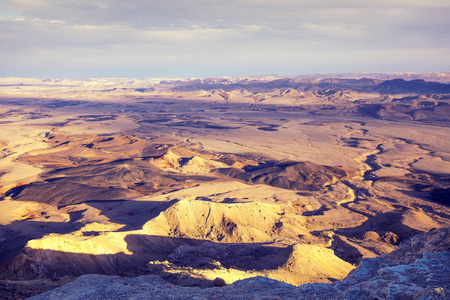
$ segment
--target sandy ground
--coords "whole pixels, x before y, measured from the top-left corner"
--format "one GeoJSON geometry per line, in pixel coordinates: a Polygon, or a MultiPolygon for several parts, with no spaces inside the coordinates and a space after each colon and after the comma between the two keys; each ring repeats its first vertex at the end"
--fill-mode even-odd
{"type": "Polygon", "coordinates": [[[0,153],[2,158],[0,161],[0,168],[2,175],[0,178],[0,192],[3,193],[12,187],[30,182],[36,180],[38,175],[42,172],[42,169],[28,164],[17,162],[17,158],[28,152],[47,148],[47,145],[41,141],[45,134],[45,130],[41,127],[33,127],[21,126],[20,124],[11,126],[4,124],[0,128],[1,146],[3,148],[0,153]]]}
{"type": "Polygon", "coordinates": [[[390,120],[352,115],[319,115],[291,108],[255,107],[248,105],[172,100],[143,102],[131,97],[115,101],[56,102],[52,99],[35,101],[19,99],[0,105],[0,141],[1,145],[0,166],[0,279],[20,281],[41,278],[63,278],[90,273],[131,275],[156,274],[176,284],[208,286],[218,276],[228,284],[240,279],[261,275],[296,285],[311,282],[329,282],[343,278],[365,257],[373,257],[396,249],[400,241],[416,233],[450,225],[448,202],[450,151],[450,127],[416,121],[390,120]]]}

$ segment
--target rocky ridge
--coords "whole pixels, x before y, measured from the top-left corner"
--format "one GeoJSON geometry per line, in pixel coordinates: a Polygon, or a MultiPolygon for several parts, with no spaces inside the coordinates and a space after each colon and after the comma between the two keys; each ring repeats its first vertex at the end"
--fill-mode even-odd
{"type": "MultiPolygon", "coordinates": [[[[0,298],[23,299],[54,289],[87,274],[108,275],[109,281],[148,282],[153,285],[148,293],[157,293],[156,285],[160,285],[163,297],[235,298],[235,293],[249,299],[268,296],[268,281],[276,289],[277,283],[260,277],[284,282],[275,298],[304,297],[302,289],[317,289],[310,298],[350,297],[359,298],[413,298],[437,274],[444,280],[449,276],[430,265],[430,257],[405,255],[414,261],[383,261],[383,266],[374,265],[366,282],[350,281],[359,290],[348,297],[349,279],[338,284],[365,258],[371,258],[395,251],[400,242],[416,234],[450,226],[448,202],[450,163],[450,98],[446,81],[430,82],[425,78],[377,78],[342,77],[292,78],[268,76],[264,77],[137,81],[122,79],[88,80],[33,80],[0,81],[0,137],[0,212],[0,298]],[[393,293],[390,289],[405,289],[401,280],[383,268],[410,265],[401,275],[417,286],[407,285],[407,293],[393,293]],[[409,273],[412,269],[424,283],[415,282],[409,273]],[[262,293],[248,295],[249,288],[262,293]]],[[[447,290],[443,282],[432,285],[437,297],[447,290]]],[[[124,291],[123,298],[134,297],[133,291],[124,291]]],[[[448,261],[433,258],[437,266],[448,261]]]]}
{"type": "Polygon", "coordinates": [[[51,291],[29,298],[35,300],[56,299],[146,299],[150,296],[154,299],[282,299],[449,299],[450,289],[449,279],[450,272],[447,267],[450,262],[450,228],[434,229],[427,233],[422,233],[404,241],[396,251],[374,258],[367,258],[343,280],[328,284],[316,283],[302,285],[298,287],[263,277],[256,277],[239,281],[223,287],[218,286],[202,289],[198,287],[182,287],[171,284],[154,275],[149,275],[132,278],[128,278],[117,276],[93,275],[83,275],[73,282],[51,291]]]}

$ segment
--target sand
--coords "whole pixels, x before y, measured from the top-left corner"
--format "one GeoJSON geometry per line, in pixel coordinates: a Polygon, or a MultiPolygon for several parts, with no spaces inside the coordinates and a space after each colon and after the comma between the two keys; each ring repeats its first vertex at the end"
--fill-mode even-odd
{"type": "MultiPolygon", "coordinates": [[[[0,105],[1,120],[0,193],[0,278],[15,280],[74,277],[88,273],[129,275],[156,274],[174,283],[184,285],[208,285],[218,276],[228,284],[245,277],[264,276],[296,285],[313,282],[329,282],[343,278],[365,257],[373,257],[395,250],[400,242],[416,233],[450,225],[450,211],[448,207],[450,130],[443,119],[434,123],[429,119],[413,120],[394,113],[372,111],[374,105],[387,99],[371,92],[360,97],[369,103],[361,104],[354,94],[323,96],[285,89],[270,90],[272,98],[262,101],[261,94],[234,91],[218,95],[186,90],[181,100],[166,90],[167,98],[146,95],[132,90],[108,94],[100,89],[113,83],[106,82],[89,85],[93,90],[76,88],[74,84],[43,86],[38,82],[20,88],[21,93],[5,87],[6,96],[15,98],[0,105]],[[41,98],[30,101],[34,91],[41,98]],[[336,108],[323,107],[326,103],[336,108]]],[[[413,98],[420,106],[424,98],[413,98]]]]}

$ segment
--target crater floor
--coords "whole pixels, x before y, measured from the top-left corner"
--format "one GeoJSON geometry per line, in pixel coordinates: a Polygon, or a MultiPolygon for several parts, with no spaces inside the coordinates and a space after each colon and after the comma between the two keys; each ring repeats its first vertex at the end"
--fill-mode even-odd
{"type": "MultiPolygon", "coordinates": [[[[262,276],[298,286],[307,283],[329,283],[343,279],[365,258],[375,257],[396,250],[400,242],[416,234],[450,226],[449,192],[450,182],[450,129],[444,118],[434,123],[431,118],[412,120],[386,109],[374,115],[371,107],[350,101],[338,103],[333,110],[316,104],[279,105],[222,101],[125,97],[117,98],[65,101],[51,98],[32,99],[19,97],[3,99],[0,105],[0,286],[7,296],[17,299],[34,295],[71,281],[84,274],[101,274],[126,276],[157,275],[175,285],[207,287],[232,283],[247,278],[262,276]]],[[[380,98],[369,100],[378,104],[380,98]]]]}

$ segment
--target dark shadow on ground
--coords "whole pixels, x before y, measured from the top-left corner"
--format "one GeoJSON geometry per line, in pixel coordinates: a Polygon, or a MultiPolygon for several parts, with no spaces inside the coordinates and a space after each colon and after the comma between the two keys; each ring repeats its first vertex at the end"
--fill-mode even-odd
{"type": "MultiPolygon", "coordinates": [[[[0,244],[0,267],[1,267],[13,260],[22,250],[30,239],[38,239],[50,233],[65,234],[79,230],[83,224],[75,222],[81,212],[69,213],[71,220],[70,222],[45,222],[29,220],[17,220],[10,224],[0,226],[0,239],[5,239],[0,244]]],[[[0,268],[0,277],[2,273],[0,268]]]]}
{"type": "Polygon", "coordinates": [[[402,224],[402,218],[403,210],[395,210],[395,211],[384,213],[379,213],[374,216],[369,216],[369,219],[363,223],[359,226],[351,228],[347,228],[337,229],[335,232],[338,234],[345,236],[349,238],[353,238],[362,239],[365,232],[370,231],[374,231],[378,233],[383,233],[390,232],[394,233],[398,236],[400,241],[415,234],[422,232],[406,225],[402,224]]]}
{"type": "Polygon", "coordinates": [[[215,269],[217,266],[212,262],[217,261],[223,266],[227,268],[234,268],[244,270],[261,270],[276,269],[283,265],[288,259],[293,250],[291,245],[285,248],[269,246],[262,244],[234,244],[218,243],[210,241],[181,238],[176,238],[146,235],[128,235],[125,239],[128,245],[128,250],[134,253],[141,253],[150,252],[160,256],[152,259],[162,260],[162,259],[183,267],[202,268],[215,269]]]}
{"type": "MultiPolygon", "coordinates": [[[[30,280],[38,278],[59,278],[65,276],[79,276],[83,274],[106,274],[111,275],[134,276],[146,274],[153,274],[158,275],[176,284],[184,284],[199,285],[206,282],[189,280],[189,275],[183,274],[177,275],[166,273],[162,264],[147,264],[151,261],[167,262],[181,267],[200,269],[214,269],[218,267],[215,262],[219,262],[223,267],[244,270],[261,270],[276,269],[285,264],[293,250],[292,246],[284,247],[274,247],[261,244],[224,244],[201,240],[171,237],[132,234],[125,237],[127,248],[133,253],[129,255],[122,253],[98,255],[86,253],[74,253],[58,251],[33,249],[27,248],[23,251],[11,262],[0,269],[0,279],[17,280],[30,280]]],[[[211,281],[207,282],[211,287],[211,281]]]]}
{"type": "Polygon", "coordinates": [[[178,200],[165,201],[161,202],[153,201],[144,201],[122,200],[118,201],[110,200],[95,200],[84,202],[88,205],[101,211],[101,215],[106,216],[111,222],[119,224],[124,224],[126,225],[117,231],[126,231],[142,229],[143,225],[150,220],[156,217],[161,213],[177,202],[178,200]]]}
{"type": "Polygon", "coordinates": [[[90,201],[111,200],[127,200],[154,193],[168,192],[201,183],[215,181],[217,177],[197,175],[189,175],[167,172],[158,168],[143,160],[126,159],[100,164],[94,164],[53,170],[41,175],[44,180],[39,182],[35,182],[10,189],[5,194],[14,200],[21,201],[30,201],[60,206],[72,205],[90,201]]]}

